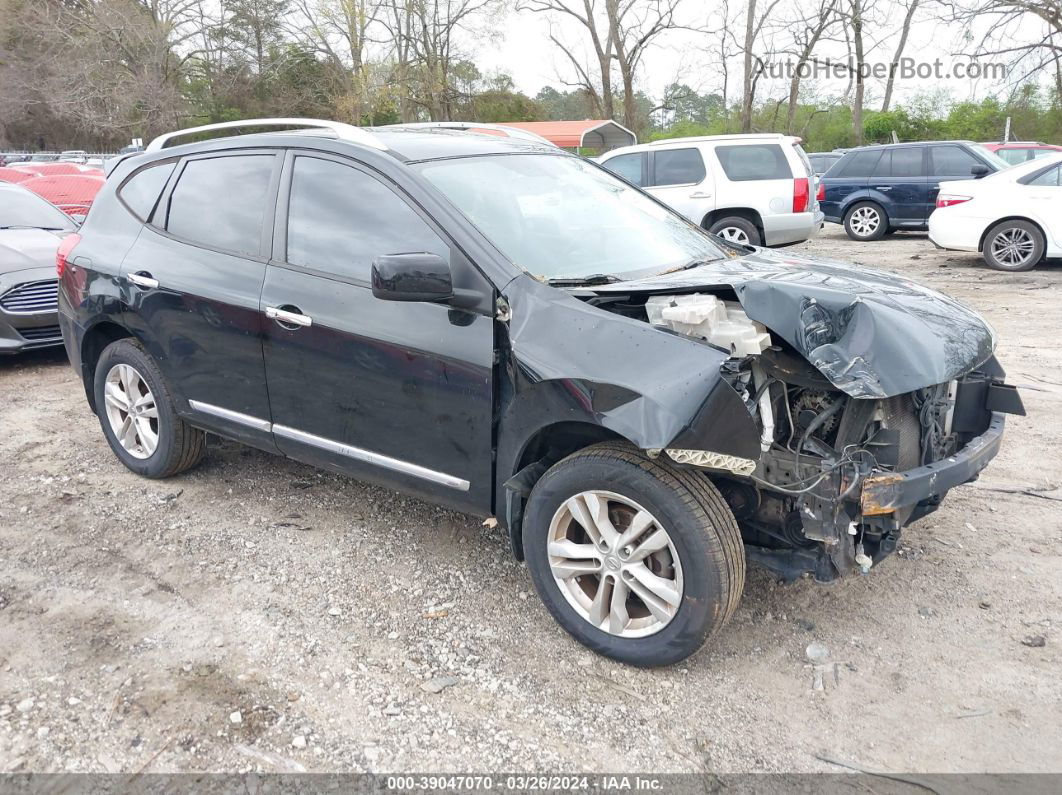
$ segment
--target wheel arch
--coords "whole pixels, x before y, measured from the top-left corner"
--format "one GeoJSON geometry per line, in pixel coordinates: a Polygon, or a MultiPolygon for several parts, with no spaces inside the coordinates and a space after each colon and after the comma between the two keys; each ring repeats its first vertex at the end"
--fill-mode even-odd
{"type": "Polygon", "coordinates": [[[759,233],[761,240],[766,240],[762,216],[757,210],[747,207],[726,207],[712,210],[705,215],[701,222],[701,227],[707,230],[717,221],[727,217],[741,217],[754,225],[759,233]]]}
{"type": "Polygon", "coordinates": [[[887,224],[890,220],[889,212],[882,201],[871,194],[867,194],[851,201],[844,207],[842,215],[842,223],[846,221],[851,212],[860,204],[874,204],[883,214],[887,224]]]}
{"type": "Polygon", "coordinates": [[[983,253],[984,244],[990,232],[1000,224],[1009,221],[1020,221],[1029,223],[1036,227],[1044,242],[1045,248],[1048,242],[1048,238],[1042,225],[1038,222],[1030,217],[1019,215],[1011,215],[999,219],[986,226],[979,239],[977,249],[979,253],[983,253]]]}
{"type": "Polygon", "coordinates": [[[607,441],[618,441],[636,447],[628,438],[599,424],[577,420],[563,420],[544,425],[530,434],[521,447],[511,472],[506,480],[502,500],[512,551],[517,560],[523,560],[522,531],[523,504],[538,479],[554,464],[570,455],[594,444],[607,441]]]}
{"type": "Polygon", "coordinates": [[[94,392],[93,387],[96,367],[103,352],[110,344],[119,340],[136,337],[131,331],[118,323],[108,320],[104,320],[90,327],[84,334],[81,341],[81,373],[86,394],[91,410],[96,411],[94,392]]]}

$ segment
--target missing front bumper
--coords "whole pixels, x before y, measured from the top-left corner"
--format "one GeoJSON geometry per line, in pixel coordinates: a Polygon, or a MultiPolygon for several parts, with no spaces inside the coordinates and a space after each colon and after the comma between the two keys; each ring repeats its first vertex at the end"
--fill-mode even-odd
{"type": "Polygon", "coordinates": [[[952,488],[975,479],[998,453],[1004,431],[1005,414],[993,411],[989,426],[982,434],[972,439],[957,453],[943,460],[901,473],[886,473],[868,476],[863,480],[860,501],[863,516],[878,516],[915,506],[928,500],[939,500],[952,488]]]}

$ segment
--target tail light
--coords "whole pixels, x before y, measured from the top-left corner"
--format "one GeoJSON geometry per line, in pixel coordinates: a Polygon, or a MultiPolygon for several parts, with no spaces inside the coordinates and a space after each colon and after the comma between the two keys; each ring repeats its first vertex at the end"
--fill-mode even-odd
{"type": "Polygon", "coordinates": [[[941,208],[953,206],[969,201],[973,197],[967,196],[943,194],[938,196],[936,202],[936,207],[941,208]]]}
{"type": "Polygon", "coordinates": [[[809,199],[809,178],[801,177],[794,180],[793,204],[793,213],[802,213],[806,211],[809,199]]]}
{"type": "Polygon", "coordinates": [[[58,276],[62,277],[68,264],[68,259],[72,251],[81,240],[81,235],[74,233],[63,238],[58,247],[56,254],[56,268],[58,276]]]}
{"type": "Polygon", "coordinates": [[[824,183],[820,179],[817,190],[816,195],[816,200],[821,203],[826,200],[826,191],[824,183]]]}

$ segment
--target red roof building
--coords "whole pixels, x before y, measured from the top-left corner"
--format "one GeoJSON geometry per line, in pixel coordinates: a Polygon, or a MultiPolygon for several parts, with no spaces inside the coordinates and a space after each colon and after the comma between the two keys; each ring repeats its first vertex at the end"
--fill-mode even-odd
{"type": "Polygon", "coordinates": [[[525,130],[537,134],[561,148],[592,148],[604,151],[637,143],[636,134],[612,120],[583,120],[577,121],[506,122],[499,125],[525,130]]]}

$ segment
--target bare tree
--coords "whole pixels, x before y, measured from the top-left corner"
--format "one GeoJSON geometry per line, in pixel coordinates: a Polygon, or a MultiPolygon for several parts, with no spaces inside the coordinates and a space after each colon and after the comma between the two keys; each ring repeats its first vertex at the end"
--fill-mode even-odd
{"type": "Polygon", "coordinates": [[[894,88],[896,72],[906,46],[913,20],[922,0],[906,0],[906,10],[900,32],[900,36],[890,64],[882,106],[882,112],[887,112],[890,107],[894,88]]]}
{"type": "Polygon", "coordinates": [[[387,18],[395,20],[390,32],[403,48],[403,55],[409,70],[408,97],[413,104],[423,109],[431,120],[452,120],[459,94],[455,79],[455,68],[463,59],[459,40],[462,34],[469,34],[478,22],[484,22],[490,13],[499,8],[499,0],[390,0],[392,13],[387,18]]]}
{"type": "Polygon", "coordinates": [[[624,125],[633,131],[637,125],[637,110],[634,98],[634,85],[636,73],[646,51],[662,34],[683,26],[676,21],[676,12],[682,0],[605,0],[609,38],[612,43],[613,55],[619,69],[623,85],[624,99],[624,125]]]}
{"type": "MultiPolygon", "coordinates": [[[[345,115],[355,121],[368,112],[371,105],[369,82],[365,67],[369,47],[372,42],[371,31],[380,21],[384,13],[404,10],[405,3],[394,2],[385,7],[385,0],[294,0],[295,13],[288,24],[289,35],[329,62],[333,76],[342,76],[342,85],[335,86],[333,92],[346,111],[345,115]]],[[[392,31],[391,39],[396,50],[401,52],[408,48],[408,30],[392,31]]]]}
{"type": "Polygon", "coordinates": [[[1009,82],[1015,87],[1039,72],[1053,71],[1056,101],[1062,104],[1062,4],[1057,0],[943,0],[949,11],[947,21],[963,25],[967,31],[967,38],[973,45],[961,54],[973,57],[999,57],[1008,59],[1012,67],[1009,82]],[[977,38],[973,38],[975,29],[985,30],[977,38]]]}
{"type": "Polygon", "coordinates": [[[786,125],[786,131],[791,134],[794,130],[800,87],[805,71],[812,62],[814,52],[829,29],[840,21],[836,13],[839,0],[818,0],[818,5],[802,10],[797,19],[790,25],[794,30],[794,40],[796,60],[793,66],[793,73],[790,79],[786,125]]]}
{"type": "MultiPolygon", "coordinates": [[[[614,94],[612,83],[612,63],[614,42],[607,19],[602,19],[597,0],[523,0],[518,9],[548,15],[552,21],[572,20],[581,28],[591,44],[593,56],[597,63],[596,80],[592,76],[590,68],[583,64],[575,48],[567,44],[551,29],[549,37],[578,75],[576,81],[565,83],[587,90],[603,118],[612,119],[615,111],[614,94]]],[[[614,0],[606,0],[609,4],[614,0]]]]}
{"type": "Polygon", "coordinates": [[[765,60],[758,52],[761,35],[767,21],[781,0],[771,0],[764,6],[758,6],[758,0],[747,0],[744,37],[741,46],[743,57],[743,77],[741,115],[741,131],[746,133],[752,131],[752,116],[758,82],[766,67],[765,60]]]}

